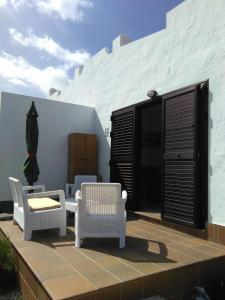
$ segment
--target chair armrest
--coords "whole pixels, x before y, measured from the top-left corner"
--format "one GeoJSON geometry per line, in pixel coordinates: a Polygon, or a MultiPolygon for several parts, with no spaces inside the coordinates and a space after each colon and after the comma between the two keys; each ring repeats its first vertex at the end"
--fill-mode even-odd
{"type": "Polygon", "coordinates": [[[78,201],[82,199],[81,190],[77,190],[75,196],[75,197],[76,202],[80,202],[78,201]]]}
{"type": "Polygon", "coordinates": [[[70,189],[71,191],[74,186],[74,184],[66,183],[66,197],[69,198],[70,196],[74,196],[73,195],[70,191],[70,189]]]}
{"type": "Polygon", "coordinates": [[[26,195],[28,199],[35,198],[51,197],[54,196],[64,196],[65,198],[65,194],[63,190],[56,190],[54,191],[49,191],[36,193],[28,194],[26,195]]]}
{"type": "Polygon", "coordinates": [[[82,200],[81,190],[77,190],[75,195],[76,207],[76,211],[78,211],[80,206],[80,203],[82,200]]]}
{"type": "Polygon", "coordinates": [[[77,205],[78,206],[76,202],[75,204],[75,208],[74,212],[76,213],[77,209],[77,205]]]}
{"type": "Polygon", "coordinates": [[[127,198],[127,191],[123,190],[122,193],[122,201],[123,199],[126,204],[127,198]]]}
{"type": "Polygon", "coordinates": [[[38,198],[47,197],[56,196],[61,194],[65,194],[63,190],[55,190],[53,191],[40,192],[38,193],[27,194],[27,198],[38,198]]]}
{"type": "Polygon", "coordinates": [[[82,199],[81,190],[77,190],[75,196],[76,205],[75,210],[75,226],[78,227],[80,222],[80,207],[82,199]]]}
{"type": "Polygon", "coordinates": [[[45,185],[34,185],[32,186],[23,186],[23,190],[26,191],[37,190],[41,190],[42,192],[46,191],[45,185]]]}

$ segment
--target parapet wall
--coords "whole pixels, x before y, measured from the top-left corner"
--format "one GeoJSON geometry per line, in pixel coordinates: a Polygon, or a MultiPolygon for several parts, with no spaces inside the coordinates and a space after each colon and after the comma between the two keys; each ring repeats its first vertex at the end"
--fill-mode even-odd
{"type": "MultiPolygon", "coordinates": [[[[76,68],[74,74],[74,79],[77,79],[79,75],[80,77],[82,74],[84,70],[88,68],[91,64],[99,61],[100,60],[102,61],[108,58],[112,53],[116,51],[121,47],[127,44],[132,42],[132,40],[128,37],[122,34],[120,34],[113,40],[112,45],[112,52],[110,52],[109,48],[103,47],[105,48],[103,48],[93,56],[87,60],[85,65],[81,65],[77,67],[76,68]]],[[[58,90],[54,87],[49,90],[49,99],[56,100],[58,99],[61,93],[62,92],[58,90]]]]}

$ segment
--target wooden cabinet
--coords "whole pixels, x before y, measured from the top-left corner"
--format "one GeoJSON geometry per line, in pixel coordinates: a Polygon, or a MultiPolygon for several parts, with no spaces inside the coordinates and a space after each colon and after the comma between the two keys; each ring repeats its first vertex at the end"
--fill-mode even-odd
{"type": "Polygon", "coordinates": [[[74,175],[97,175],[97,138],[95,134],[71,133],[73,134],[69,134],[68,149],[68,179],[67,177],[69,183],[74,183],[74,175]]]}

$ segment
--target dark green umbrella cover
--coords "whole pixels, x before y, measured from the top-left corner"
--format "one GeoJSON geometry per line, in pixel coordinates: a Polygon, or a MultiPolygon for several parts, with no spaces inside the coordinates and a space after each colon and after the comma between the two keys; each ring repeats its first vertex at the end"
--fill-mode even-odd
{"type": "Polygon", "coordinates": [[[32,104],[29,111],[28,111],[26,123],[26,139],[28,156],[25,161],[23,167],[24,174],[27,179],[28,184],[31,185],[38,180],[39,173],[39,169],[36,156],[38,144],[38,138],[39,132],[37,120],[38,115],[35,106],[34,102],[32,102],[32,104]]]}

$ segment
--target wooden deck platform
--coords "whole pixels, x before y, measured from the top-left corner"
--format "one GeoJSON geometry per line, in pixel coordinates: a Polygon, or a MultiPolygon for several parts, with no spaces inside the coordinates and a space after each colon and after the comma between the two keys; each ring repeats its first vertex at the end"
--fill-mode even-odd
{"type": "Polygon", "coordinates": [[[8,237],[13,245],[16,266],[19,273],[21,288],[25,299],[31,300],[36,299],[44,300],[48,299],[111,300],[137,300],[157,294],[167,299],[191,299],[191,294],[195,286],[201,285],[205,287],[213,286],[220,280],[225,278],[225,247],[181,232],[139,219],[131,218],[127,223],[126,249],[119,249],[117,239],[85,239],[81,249],[74,248],[74,226],[68,226],[66,238],[59,238],[57,230],[40,231],[34,233],[32,241],[22,241],[22,232],[17,225],[13,225],[11,221],[0,221],[0,237],[8,237]]]}

